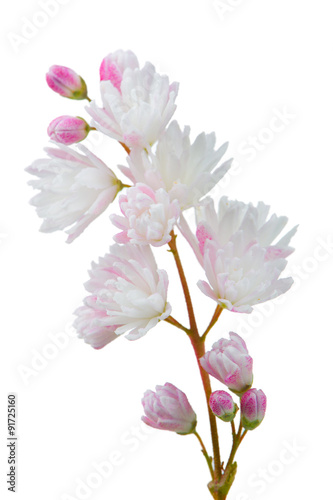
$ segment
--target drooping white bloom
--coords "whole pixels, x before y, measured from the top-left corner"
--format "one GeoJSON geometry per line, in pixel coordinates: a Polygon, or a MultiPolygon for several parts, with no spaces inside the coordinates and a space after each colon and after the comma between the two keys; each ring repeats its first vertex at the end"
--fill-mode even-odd
{"type": "Polygon", "coordinates": [[[253,305],[272,299],[287,291],[294,281],[290,278],[278,279],[287,264],[286,258],[293,250],[289,245],[291,237],[295,234],[296,228],[294,228],[278,241],[274,242],[287,222],[287,217],[278,217],[274,214],[267,220],[269,207],[260,202],[257,207],[234,201],[230,201],[224,196],[220,202],[218,214],[216,214],[212,200],[208,199],[197,210],[197,230],[195,239],[183,217],[180,224],[183,233],[193,248],[206,273],[209,283],[199,280],[198,285],[201,291],[224,307],[232,311],[251,313],[253,305]]]}
{"type": "Polygon", "coordinates": [[[128,189],[125,195],[120,196],[119,201],[120,207],[124,216],[112,215],[110,220],[123,231],[114,237],[115,241],[122,243],[130,242],[136,244],[150,244],[154,246],[160,246],[169,242],[171,238],[170,233],[180,213],[179,205],[177,200],[170,201],[168,193],[163,189],[159,189],[155,192],[145,184],[139,183],[128,189]]]}
{"type": "Polygon", "coordinates": [[[154,152],[148,147],[148,153],[137,148],[133,150],[128,158],[129,168],[121,167],[122,172],[134,182],[143,182],[155,190],[162,188],[168,192],[172,200],[177,198],[182,209],[193,206],[217,184],[231,166],[231,159],[216,168],[227,148],[227,143],[223,144],[220,148],[215,151],[215,133],[207,134],[201,133],[191,145],[190,138],[190,128],[186,126],[182,132],[177,121],[173,121],[161,137],[154,152]]]}
{"type": "Polygon", "coordinates": [[[110,252],[93,264],[90,273],[90,279],[85,285],[86,289],[93,294],[85,300],[85,307],[92,309],[90,317],[86,309],[79,309],[75,312],[79,317],[76,323],[80,336],[93,345],[92,337],[96,335],[105,336],[105,328],[110,326],[110,336],[113,332],[117,335],[127,332],[126,338],[134,340],[143,336],[160,321],[165,319],[171,314],[171,307],[167,301],[168,276],[166,272],[157,268],[153,254],[149,246],[139,246],[132,244],[120,245],[116,244],[110,247],[110,252]]]}
{"type": "Polygon", "coordinates": [[[207,352],[204,356],[200,358],[200,364],[209,374],[216,378],[224,384],[231,390],[237,394],[241,394],[251,387],[253,379],[253,360],[248,352],[246,344],[242,338],[234,332],[229,332],[230,340],[223,338],[213,344],[212,350],[207,352]]]}
{"type": "Polygon", "coordinates": [[[156,392],[149,390],[145,392],[142,402],[145,414],[142,418],[143,422],[152,427],[157,429],[173,431],[179,434],[186,435],[195,431],[197,421],[197,417],[188,400],[186,394],[171,383],[167,383],[163,386],[156,386],[156,392]]]}
{"type": "Polygon", "coordinates": [[[93,119],[93,123],[96,128],[107,135],[125,144],[130,148],[136,146],[143,148],[153,144],[159,137],[169,122],[176,108],[175,101],[178,91],[178,83],[169,84],[168,76],[158,74],[152,64],[147,62],[141,70],[138,66],[137,60],[132,52],[118,51],[114,54],[110,54],[103,61],[101,67],[101,80],[100,86],[103,106],[99,107],[93,100],[86,109],[93,119]]]}
{"type": "Polygon", "coordinates": [[[51,232],[68,228],[67,232],[68,236],[67,243],[71,242],[82,233],[87,226],[106,209],[116,196],[121,186],[120,182],[115,175],[112,170],[86,148],[81,145],[77,147],[83,154],[63,145],[57,145],[59,148],[45,148],[49,158],[35,160],[26,170],[39,178],[28,183],[41,192],[31,199],[31,204],[37,207],[37,213],[44,221],[40,229],[44,232],[51,232]]]}

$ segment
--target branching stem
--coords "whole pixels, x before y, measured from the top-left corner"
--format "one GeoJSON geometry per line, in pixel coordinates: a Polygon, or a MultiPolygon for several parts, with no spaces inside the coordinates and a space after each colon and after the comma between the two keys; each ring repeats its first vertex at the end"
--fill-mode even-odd
{"type": "Polygon", "coordinates": [[[218,320],[223,310],[223,308],[219,305],[217,305],[217,306],[214,313],[212,318],[208,326],[205,331],[201,337],[204,341],[206,339],[207,335],[212,328],[218,320]]]}
{"type": "Polygon", "coordinates": [[[241,443],[247,432],[245,429],[243,433],[242,432],[243,428],[241,422],[240,422],[237,434],[235,432],[235,428],[234,424],[232,427],[233,431],[233,444],[228,461],[226,467],[226,468],[232,464],[234,460],[237,450],[241,443]]]}
{"type": "Polygon", "coordinates": [[[189,329],[184,326],[171,316],[170,316],[166,318],[165,321],[182,330],[186,333],[189,334],[191,333],[189,329]]]}
{"type": "MultiPolygon", "coordinates": [[[[209,400],[211,392],[211,387],[209,375],[202,367],[200,363],[200,359],[205,353],[205,336],[200,337],[198,330],[191,298],[187,282],[180,258],[176,244],[176,236],[172,230],[171,235],[171,240],[169,243],[170,250],[174,257],[182,286],[187,308],[190,325],[190,329],[188,331],[188,335],[191,341],[195,354],[201,377],[205,393],[207,406],[209,415],[212,442],[214,459],[213,480],[216,484],[220,482],[222,475],[218,433],[217,429],[216,418],[212,412],[209,405],[209,400]]],[[[216,500],[220,500],[222,497],[217,491],[216,496],[216,500]]],[[[218,318],[213,322],[214,316],[211,322],[211,327],[216,322],[218,318]]]]}

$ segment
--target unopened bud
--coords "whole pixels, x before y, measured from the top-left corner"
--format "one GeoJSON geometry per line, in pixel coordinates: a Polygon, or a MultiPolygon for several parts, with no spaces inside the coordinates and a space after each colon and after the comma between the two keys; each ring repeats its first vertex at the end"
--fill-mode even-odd
{"type": "Polygon", "coordinates": [[[253,361],[249,355],[245,341],[237,333],[229,332],[230,340],[223,338],[213,344],[212,350],[207,352],[200,360],[201,366],[211,375],[227,386],[231,391],[240,396],[247,391],[251,387],[253,379],[253,373],[252,369],[253,361]]]}
{"type": "Polygon", "coordinates": [[[88,123],[82,118],[64,115],[54,119],[48,126],[47,132],[50,138],[55,141],[62,144],[69,145],[79,142],[86,138],[88,134],[91,129],[88,123]]]}
{"type": "Polygon", "coordinates": [[[238,406],[234,402],[230,394],[221,390],[219,390],[212,393],[210,397],[209,404],[211,409],[215,416],[216,416],[225,422],[229,422],[233,420],[238,410],[238,406]]]}
{"type": "Polygon", "coordinates": [[[85,82],[76,72],[71,69],[64,66],[52,65],[46,75],[46,79],[47,83],[52,90],[65,97],[77,100],[87,99],[87,87],[85,82]]]}
{"type": "Polygon", "coordinates": [[[267,399],[263,391],[255,389],[249,389],[241,398],[241,421],[244,429],[248,430],[252,430],[259,426],[264,418],[266,410],[267,399]]]}

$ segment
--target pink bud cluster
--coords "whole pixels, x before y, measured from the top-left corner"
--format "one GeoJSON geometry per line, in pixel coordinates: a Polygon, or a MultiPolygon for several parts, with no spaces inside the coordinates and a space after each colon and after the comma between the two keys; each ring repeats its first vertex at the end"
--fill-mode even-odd
{"type": "MultiPolygon", "coordinates": [[[[46,75],[46,82],[52,90],[60,95],[71,99],[78,100],[89,99],[87,95],[87,86],[84,80],[73,70],[64,66],[52,65],[46,75]]],[[[70,145],[84,140],[87,136],[91,128],[83,118],[64,115],[53,119],[48,127],[47,132],[50,138],[54,141],[61,144],[70,145]]]]}
{"type": "MultiPolygon", "coordinates": [[[[222,339],[213,344],[212,350],[207,352],[200,360],[202,367],[211,375],[228,387],[229,389],[240,397],[241,415],[241,422],[244,429],[249,430],[255,429],[262,421],[264,417],[266,409],[266,397],[262,390],[251,389],[253,378],[253,361],[248,352],[247,347],[243,339],[235,333],[230,332],[230,340],[222,339]]],[[[209,403],[212,411],[217,417],[226,422],[233,420],[238,409],[237,405],[233,401],[231,395],[224,391],[216,391],[211,394],[209,403]]]]}

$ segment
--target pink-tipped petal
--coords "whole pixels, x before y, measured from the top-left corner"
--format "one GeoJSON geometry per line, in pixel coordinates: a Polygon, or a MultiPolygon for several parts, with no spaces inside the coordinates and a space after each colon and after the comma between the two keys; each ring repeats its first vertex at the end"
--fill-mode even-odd
{"type": "Polygon", "coordinates": [[[200,360],[201,365],[208,373],[216,378],[236,394],[239,395],[246,391],[251,387],[253,379],[252,364],[252,358],[250,357],[245,343],[240,336],[230,331],[230,341],[223,338],[213,344],[212,350],[207,352],[200,360]]]}
{"type": "Polygon", "coordinates": [[[191,407],[185,394],[179,389],[171,383],[167,383],[163,386],[156,386],[156,393],[149,390],[145,392],[142,402],[145,414],[141,419],[149,426],[162,430],[168,430],[184,435],[194,432],[196,427],[196,415],[191,407]]]}

